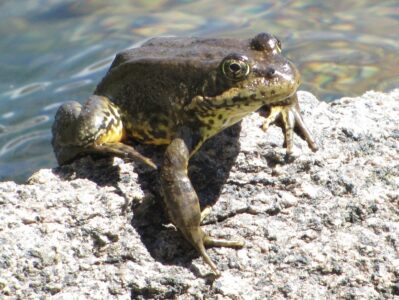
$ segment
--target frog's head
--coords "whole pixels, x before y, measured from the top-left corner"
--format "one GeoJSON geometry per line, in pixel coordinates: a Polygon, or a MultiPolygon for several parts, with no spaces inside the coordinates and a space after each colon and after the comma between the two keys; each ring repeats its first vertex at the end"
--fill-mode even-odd
{"type": "Polygon", "coordinates": [[[281,41],[269,33],[260,33],[250,40],[243,41],[240,45],[235,48],[239,51],[232,52],[223,58],[220,63],[212,84],[209,91],[213,94],[216,102],[225,102],[230,105],[237,104],[249,106],[255,105],[271,104],[277,103],[293,95],[296,91],[300,83],[300,76],[296,67],[287,59],[281,53],[281,41]]]}
{"type": "Polygon", "coordinates": [[[300,77],[297,68],[287,59],[281,55],[282,46],[280,40],[270,34],[262,33],[254,37],[250,42],[250,50],[243,54],[237,53],[233,53],[227,56],[221,63],[220,68],[226,80],[230,81],[240,89],[243,89],[244,93],[248,93],[252,97],[260,100],[265,104],[269,104],[286,98],[292,95],[298,87],[300,82],[300,77]]]}
{"type": "Polygon", "coordinates": [[[300,76],[296,67],[281,54],[281,43],[275,36],[265,33],[261,33],[249,40],[226,39],[221,47],[226,54],[214,66],[203,87],[202,94],[198,99],[201,113],[199,117],[206,124],[211,123],[215,125],[209,126],[207,135],[211,135],[237,122],[250,113],[265,105],[277,104],[292,96],[296,91],[300,83],[300,76]],[[215,117],[220,120],[215,122],[215,117]]]}

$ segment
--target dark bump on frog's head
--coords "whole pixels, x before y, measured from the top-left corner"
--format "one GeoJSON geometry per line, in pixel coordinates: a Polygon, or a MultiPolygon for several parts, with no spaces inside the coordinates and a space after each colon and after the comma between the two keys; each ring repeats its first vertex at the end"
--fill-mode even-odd
{"type": "Polygon", "coordinates": [[[278,40],[272,35],[268,33],[260,33],[254,37],[251,41],[251,48],[257,51],[274,51],[278,46],[278,40]]]}

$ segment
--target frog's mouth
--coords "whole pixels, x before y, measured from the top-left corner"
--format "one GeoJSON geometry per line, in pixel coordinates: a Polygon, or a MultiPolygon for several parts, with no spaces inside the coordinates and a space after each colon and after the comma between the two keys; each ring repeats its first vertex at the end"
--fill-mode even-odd
{"type": "Polygon", "coordinates": [[[263,78],[259,78],[248,86],[234,87],[213,98],[208,102],[212,109],[225,109],[242,113],[248,113],[257,109],[264,105],[268,105],[282,103],[287,99],[293,96],[296,92],[299,85],[299,81],[286,81],[276,80],[270,81],[263,78]]]}

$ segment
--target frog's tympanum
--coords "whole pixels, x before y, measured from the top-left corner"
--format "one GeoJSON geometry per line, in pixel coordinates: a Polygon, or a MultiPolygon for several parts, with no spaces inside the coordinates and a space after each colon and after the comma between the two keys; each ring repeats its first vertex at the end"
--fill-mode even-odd
{"type": "Polygon", "coordinates": [[[206,234],[200,226],[201,214],[198,197],[187,174],[189,160],[206,140],[262,107],[266,107],[269,112],[264,121],[263,130],[278,119],[283,126],[287,155],[292,152],[294,130],[305,140],[314,152],[318,149],[302,120],[296,94],[300,81],[300,76],[295,66],[281,54],[281,43],[275,36],[262,32],[251,39],[183,38],[153,38],[138,48],[125,51],[117,55],[109,70],[92,95],[83,106],[76,102],[65,103],[58,109],[52,129],[53,137],[52,143],[59,165],[67,164],[79,156],[93,153],[108,154],[140,161],[152,168],[159,169],[160,179],[164,200],[171,220],[184,236],[197,250],[216,275],[221,274],[206,252],[205,246],[242,247],[244,242],[215,239],[206,234]],[[125,142],[128,138],[146,144],[167,145],[163,160],[159,167],[150,159],[142,155],[125,142]]]}

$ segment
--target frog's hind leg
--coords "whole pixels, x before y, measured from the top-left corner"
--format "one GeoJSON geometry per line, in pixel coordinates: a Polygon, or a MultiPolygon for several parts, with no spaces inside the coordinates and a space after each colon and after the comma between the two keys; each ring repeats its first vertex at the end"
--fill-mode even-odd
{"type": "Polygon", "coordinates": [[[205,250],[205,246],[218,246],[239,248],[245,245],[241,242],[220,240],[211,238],[204,232],[200,226],[201,220],[201,212],[198,197],[187,174],[187,169],[189,157],[189,150],[184,140],[179,138],[175,138],[166,150],[164,160],[160,172],[160,176],[165,205],[171,220],[184,236],[195,248],[203,258],[206,263],[210,266],[217,276],[221,275],[216,266],[212,261],[205,250]]]}
{"type": "Polygon", "coordinates": [[[107,154],[140,161],[155,169],[158,167],[148,158],[142,155],[132,147],[121,143],[125,136],[125,130],[122,123],[121,116],[117,108],[108,98],[100,96],[92,95],[83,106],[77,102],[69,102],[62,105],[57,111],[52,129],[53,136],[52,141],[53,148],[58,162],[61,165],[69,163],[78,157],[89,154],[107,154]]]}

